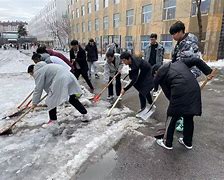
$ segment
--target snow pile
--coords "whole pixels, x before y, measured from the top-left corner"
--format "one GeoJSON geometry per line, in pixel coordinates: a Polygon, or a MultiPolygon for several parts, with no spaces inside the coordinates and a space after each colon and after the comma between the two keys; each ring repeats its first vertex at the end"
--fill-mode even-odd
{"type": "Polygon", "coordinates": [[[219,68],[224,67],[224,59],[216,61],[208,61],[207,64],[212,67],[218,67],[219,68]]]}
{"type": "MultiPolygon", "coordinates": [[[[81,168],[86,168],[90,157],[94,157],[99,158],[110,149],[129,131],[139,127],[138,121],[132,117],[133,113],[127,107],[119,108],[115,108],[110,117],[107,117],[111,104],[102,100],[94,104],[87,98],[94,96],[83,87],[84,94],[80,99],[87,107],[89,123],[82,123],[83,117],[74,107],[67,103],[58,107],[58,123],[47,128],[42,127],[48,120],[48,114],[45,107],[40,107],[26,115],[13,129],[14,134],[9,136],[0,136],[0,167],[1,171],[0,175],[1,179],[6,179],[15,180],[20,179],[27,180],[52,179],[74,179],[81,168]]],[[[1,117],[12,108],[17,106],[34,88],[34,80],[25,72],[28,65],[33,63],[29,57],[15,50],[9,51],[0,51],[0,68],[4,73],[0,73],[0,97],[1,101],[0,108],[0,115],[1,117]]],[[[15,120],[16,118],[8,120],[0,120],[0,128],[4,124],[15,120]]]]}

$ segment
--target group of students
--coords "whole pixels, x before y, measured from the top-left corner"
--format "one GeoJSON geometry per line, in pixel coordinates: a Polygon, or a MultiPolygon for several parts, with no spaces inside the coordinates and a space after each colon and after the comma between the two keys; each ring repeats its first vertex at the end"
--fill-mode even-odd
{"type": "MultiPolygon", "coordinates": [[[[116,54],[113,48],[109,49],[106,53],[106,61],[104,67],[104,78],[108,83],[114,78],[116,82],[115,88],[117,96],[123,95],[133,86],[138,90],[140,102],[140,110],[136,116],[153,103],[151,93],[154,87],[154,93],[158,90],[159,84],[170,103],[167,112],[167,116],[169,120],[166,135],[162,140],[156,140],[159,145],[167,149],[172,149],[173,136],[177,120],[182,119],[183,137],[178,141],[190,150],[192,147],[192,140],[194,127],[193,116],[201,116],[201,99],[200,88],[196,79],[202,72],[206,75],[208,79],[212,79],[212,69],[206,65],[206,63],[199,58],[199,51],[197,43],[197,39],[192,33],[185,33],[185,25],[179,20],[170,27],[170,33],[177,42],[172,55],[172,61],[163,65],[164,48],[161,44],[157,43],[157,34],[151,34],[150,39],[150,43],[145,50],[144,59],[134,56],[127,52],[116,54]],[[121,70],[124,64],[129,66],[129,77],[131,81],[123,88],[121,84],[121,70]]],[[[56,107],[66,101],[68,101],[83,115],[87,114],[85,107],[80,103],[78,99],[82,93],[78,80],[77,80],[81,74],[92,91],[94,89],[89,78],[90,74],[88,74],[89,68],[86,59],[86,52],[79,44],[77,40],[71,41],[70,61],[60,53],[41,47],[37,49],[32,58],[35,64],[28,67],[28,72],[34,77],[36,85],[33,96],[33,109],[39,103],[43,89],[47,92],[48,96],[46,101],[49,111],[50,123],[57,121],[56,111],[56,107]]],[[[92,66],[99,56],[96,49],[89,46],[95,46],[92,38],[86,48],[87,54],[87,58],[92,59],[92,66]]],[[[108,99],[112,99],[114,96],[112,83],[108,88],[108,99]]]]}

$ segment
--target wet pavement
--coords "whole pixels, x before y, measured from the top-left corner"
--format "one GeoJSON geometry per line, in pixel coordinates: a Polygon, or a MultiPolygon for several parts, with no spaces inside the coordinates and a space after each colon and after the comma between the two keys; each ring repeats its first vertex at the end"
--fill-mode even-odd
{"type": "MultiPolygon", "coordinates": [[[[137,131],[128,133],[115,147],[98,162],[90,165],[84,172],[80,173],[80,180],[142,180],[157,179],[161,180],[170,179],[174,180],[179,179],[224,179],[224,130],[224,115],[223,111],[224,103],[224,69],[220,69],[220,75],[205,87],[202,93],[203,109],[203,116],[194,118],[195,126],[192,150],[187,150],[177,142],[178,137],[181,137],[181,133],[176,133],[174,137],[173,150],[169,151],[162,148],[157,145],[153,137],[157,129],[163,128],[166,116],[166,110],[168,102],[164,96],[159,97],[156,104],[157,108],[149,123],[144,127],[139,128],[137,131]]],[[[136,112],[139,108],[138,93],[133,88],[124,95],[121,103],[136,112]]],[[[102,80],[93,80],[97,87],[95,92],[99,92],[99,87],[102,88],[102,80]]],[[[105,100],[107,92],[106,91],[101,98],[105,100]]]]}

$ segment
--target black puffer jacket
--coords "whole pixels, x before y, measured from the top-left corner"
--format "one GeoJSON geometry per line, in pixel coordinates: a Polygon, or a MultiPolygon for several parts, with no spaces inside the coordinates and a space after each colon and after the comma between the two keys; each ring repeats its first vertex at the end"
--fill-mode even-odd
{"type": "Polygon", "coordinates": [[[172,63],[168,63],[162,66],[158,71],[156,76],[154,80],[155,90],[157,90],[159,84],[160,84],[164,93],[170,102],[167,112],[167,116],[173,116],[192,115],[196,115],[200,116],[202,112],[201,95],[200,88],[197,81],[194,76],[191,72],[189,68],[195,66],[199,69],[206,75],[211,74],[212,70],[205,62],[197,58],[190,59],[186,59],[172,63]]]}
{"type": "Polygon", "coordinates": [[[98,59],[98,52],[97,47],[95,43],[94,44],[93,46],[88,43],[88,44],[85,49],[87,53],[87,61],[91,62],[99,60],[98,59]]]}
{"type": "MultiPolygon", "coordinates": [[[[79,50],[77,54],[77,55],[76,57],[73,49],[70,50],[70,57],[71,61],[73,59],[75,59],[75,62],[73,63],[76,63],[76,61],[79,65],[81,69],[81,71],[85,72],[88,71],[88,65],[86,59],[86,54],[82,47],[80,46],[79,45],[79,50]]],[[[76,70],[76,66],[77,65],[73,64],[75,68],[76,70]]]]}
{"type": "Polygon", "coordinates": [[[129,72],[129,76],[131,80],[131,82],[123,89],[126,91],[132,87],[133,86],[143,95],[145,96],[152,90],[153,86],[153,78],[151,72],[151,66],[148,62],[141,59],[133,58],[132,59],[132,63],[128,66],[132,69],[129,72]]]}

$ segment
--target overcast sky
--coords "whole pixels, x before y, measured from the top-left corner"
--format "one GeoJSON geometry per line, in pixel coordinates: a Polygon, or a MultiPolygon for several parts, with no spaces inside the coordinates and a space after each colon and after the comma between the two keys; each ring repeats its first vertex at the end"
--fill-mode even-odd
{"type": "Polygon", "coordinates": [[[16,21],[16,20],[20,21],[24,21],[29,22],[29,20],[39,12],[46,4],[46,3],[50,1],[51,0],[0,0],[0,21],[16,21]]]}

